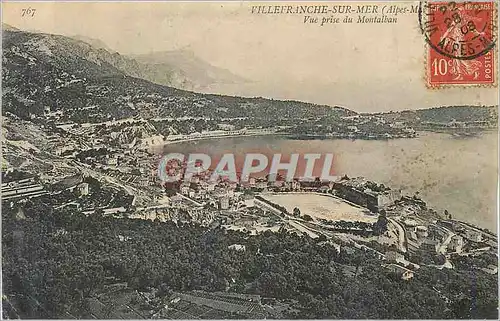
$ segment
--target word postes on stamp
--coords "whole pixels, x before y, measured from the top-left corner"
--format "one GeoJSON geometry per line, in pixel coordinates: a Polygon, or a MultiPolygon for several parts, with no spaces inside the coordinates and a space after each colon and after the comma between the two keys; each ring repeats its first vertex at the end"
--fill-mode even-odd
{"type": "Polygon", "coordinates": [[[496,43],[494,27],[495,10],[494,2],[489,1],[483,2],[428,2],[420,5],[419,16],[419,21],[422,32],[428,45],[426,65],[427,84],[432,87],[436,87],[444,85],[492,85],[496,84],[494,47],[496,43]]]}

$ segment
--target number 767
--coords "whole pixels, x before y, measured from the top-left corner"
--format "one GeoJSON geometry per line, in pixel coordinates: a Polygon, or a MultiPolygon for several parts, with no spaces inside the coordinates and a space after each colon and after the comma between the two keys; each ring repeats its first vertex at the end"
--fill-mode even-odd
{"type": "Polygon", "coordinates": [[[29,8],[23,8],[21,11],[21,15],[22,17],[29,16],[33,17],[35,15],[36,9],[34,8],[27,7],[29,8]]]}

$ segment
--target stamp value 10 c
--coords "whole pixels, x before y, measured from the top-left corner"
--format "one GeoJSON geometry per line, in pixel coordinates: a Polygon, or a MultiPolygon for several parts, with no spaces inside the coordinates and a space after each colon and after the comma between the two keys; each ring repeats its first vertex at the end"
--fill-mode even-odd
{"type": "Polygon", "coordinates": [[[496,12],[495,2],[491,1],[483,2],[428,2],[420,4],[419,13],[419,21],[422,32],[428,45],[426,65],[427,84],[432,87],[437,87],[445,85],[496,85],[496,70],[495,39],[496,29],[495,24],[496,12]]]}

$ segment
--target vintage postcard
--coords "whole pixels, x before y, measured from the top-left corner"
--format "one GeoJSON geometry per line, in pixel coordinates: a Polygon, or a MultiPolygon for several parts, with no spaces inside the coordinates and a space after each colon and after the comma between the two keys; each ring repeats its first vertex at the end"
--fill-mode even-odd
{"type": "Polygon", "coordinates": [[[498,319],[498,106],[497,1],[347,1],[343,2],[135,1],[2,1],[2,75],[1,79],[2,139],[1,177],[2,319],[498,319]]]}

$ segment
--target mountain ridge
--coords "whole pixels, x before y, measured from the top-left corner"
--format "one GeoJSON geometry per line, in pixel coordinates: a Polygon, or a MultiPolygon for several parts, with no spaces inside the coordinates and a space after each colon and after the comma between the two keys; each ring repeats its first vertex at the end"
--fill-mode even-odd
{"type": "Polygon", "coordinates": [[[261,98],[250,98],[196,93],[158,84],[143,78],[139,72],[133,76],[131,71],[138,62],[125,58],[118,53],[112,54],[103,49],[96,49],[87,43],[64,36],[20,31],[13,32],[6,30],[3,34],[3,78],[5,111],[14,111],[27,117],[31,114],[43,114],[44,109],[48,107],[53,111],[64,110],[64,119],[97,122],[115,118],[140,116],[145,118],[156,117],[196,116],[213,117],[216,111],[220,117],[253,117],[274,119],[280,118],[305,118],[332,113],[349,114],[355,113],[346,109],[293,101],[287,102],[261,98]],[[90,105],[94,106],[93,114],[83,110],[90,105]],[[122,64],[130,68],[128,73],[124,72],[122,64]],[[316,105],[320,108],[309,108],[316,105]]]}
{"type": "Polygon", "coordinates": [[[139,62],[146,64],[151,64],[162,68],[172,68],[189,79],[197,79],[198,87],[197,89],[205,89],[210,88],[210,85],[218,83],[221,84],[230,84],[246,82],[248,81],[242,77],[236,75],[226,69],[215,66],[197,57],[193,51],[185,49],[181,49],[179,50],[153,52],[148,54],[132,55],[128,56],[139,62]]]}
{"type": "MultiPolygon", "coordinates": [[[[30,112],[41,113],[47,105],[54,110],[61,109],[63,101],[67,101],[70,105],[82,108],[89,104],[95,104],[92,100],[99,96],[99,101],[108,101],[101,111],[106,117],[93,117],[96,122],[123,116],[135,116],[150,117],[171,115],[186,116],[207,116],[213,114],[210,110],[216,110],[220,117],[265,117],[276,120],[293,118],[302,119],[333,113],[338,115],[334,117],[359,114],[345,107],[321,105],[291,100],[279,100],[256,97],[251,98],[216,94],[195,93],[152,82],[141,74],[139,62],[117,53],[112,53],[102,48],[97,48],[84,41],[65,36],[42,33],[34,33],[17,30],[8,30],[9,26],[4,24],[3,40],[4,44],[3,62],[6,111],[14,105],[32,105],[30,112]],[[151,105],[155,98],[148,98],[149,102],[131,101],[124,102],[132,91],[147,93],[154,96],[163,91],[161,102],[151,105]],[[101,97],[95,88],[104,88],[104,92],[113,91],[109,94],[119,99],[113,101],[106,99],[111,97],[101,97]],[[90,83],[88,88],[82,84],[92,78],[100,84],[90,83]],[[57,96],[54,90],[63,90],[64,94],[57,96]],[[148,111],[141,110],[144,104],[148,106],[148,111]],[[140,86],[133,90],[126,86],[140,86]],[[114,106],[121,106],[119,113],[114,106]],[[37,76],[40,82],[36,81],[37,76]]],[[[156,54],[159,62],[165,57],[164,52],[156,54]]],[[[405,111],[398,114],[421,112],[415,111],[405,111]]],[[[389,115],[392,113],[373,113],[383,115],[389,115]]]]}
{"type": "Polygon", "coordinates": [[[138,55],[130,55],[122,54],[111,48],[103,41],[99,39],[80,35],[66,36],[53,34],[37,31],[29,31],[21,30],[10,25],[3,23],[1,28],[5,31],[11,31],[57,37],[64,37],[78,41],[73,45],[83,47],[89,45],[96,51],[92,54],[97,58],[111,65],[129,76],[145,79],[158,84],[164,85],[186,90],[209,91],[211,86],[219,84],[231,84],[247,82],[243,77],[235,75],[226,69],[214,66],[198,57],[194,53],[183,49],[179,50],[155,52],[138,55]],[[154,57],[153,61],[150,57],[154,57]]]}
{"type": "Polygon", "coordinates": [[[248,81],[242,77],[236,75],[226,69],[214,66],[195,55],[193,51],[185,49],[166,51],[160,51],[148,53],[132,55],[122,54],[110,48],[106,43],[99,39],[78,35],[70,37],[86,43],[97,49],[102,49],[110,53],[112,58],[103,57],[109,62],[122,71],[131,76],[145,79],[158,84],[189,90],[207,90],[214,84],[238,83],[248,81]]]}

